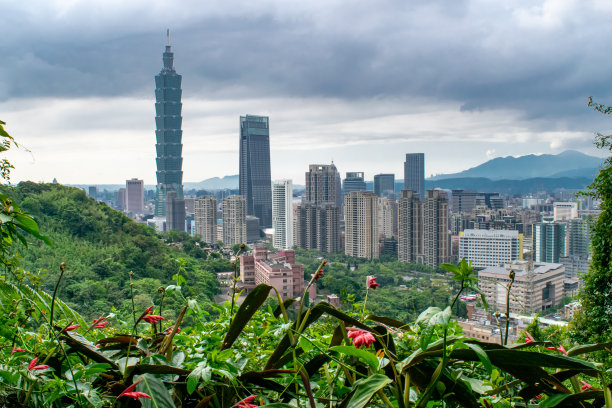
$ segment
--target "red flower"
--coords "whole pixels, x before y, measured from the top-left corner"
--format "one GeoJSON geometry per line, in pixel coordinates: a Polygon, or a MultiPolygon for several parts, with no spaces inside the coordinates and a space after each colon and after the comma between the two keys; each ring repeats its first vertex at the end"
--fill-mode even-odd
{"type": "Polygon", "coordinates": [[[32,359],[28,366],[28,371],[35,370],[50,368],[50,366],[46,365],[36,365],[37,361],[37,358],[33,358],[35,359],[32,359]]]}
{"type": "Polygon", "coordinates": [[[525,343],[530,343],[535,342],[535,341],[531,335],[527,332],[525,330],[525,343]]]}
{"type": "Polygon", "coordinates": [[[156,315],[147,315],[149,316],[144,316],[142,319],[148,323],[153,324],[154,324],[161,320],[165,320],[162,316],[156,315]]]}
{"type": "Polygon", "coordinates": [[[567,356],[568,355],[566,350],[565,349],[561,344],[558,348],[554,347],[547,347],[547,349],[554,350],[561,352],[565,355],[567,356]]]}
{"type": "Polygon", "coordinates": [[[583,385],[581,388],[582,391],[584,391],[588,389],[593,389],[593,386],[584,381],[581,381],[583,385]]]}
{"type": "Polygon", "coordinates": [[[485,408],[492,408],[492,406],[490,402],[488,400],[484,399],[482,400],[483,406],[485,408]]]}
{"type": "Polygon", "coordinates": [[[134,383],[128,387],[121,393],[118,395],[116,399],[118,399],[124,396],[127,397],[135,399],[143,398],[147,398],[152,399],[148,394],[141,392],[137,392],[133,391],[137,385],[138,384],[142,381],[142,377],[141,379],[134,383]]]}
{"type": "Polygon", "coordinates": [[[258,395],[252,395],[248,397],[247,397],[236,404],[231,408],[251,408],[258,407],[258,405],[253,404],[254,401],[257,396],[258,395]]]}
{"type": "Polygon", "coordinates": [[[27,351],[25,349],[16,347],[17,346],[14,346],[11,352],[11,355],[17,352],[27,351]]]}
{"type": "Polygon", "coordinates": [[[75,330],[77,328],[82,326],[78,324],[76,324],[68,326],[62,330],[63,332],[75,330]]]}
{"type": "Polygon", "coordinates": [[[348,338],[353,339],[353,343],[356,348],[360,348],[363,344],[368,348],[375,340],[374,336],[368,331],[356,328],[349,328],[348,338]]]}
{"type": "Polygon", "coordinates": [[[154,307],[154,305],[153,305],[149,307],[143,312],[143,315],[147,315],[150,314],[154,307]]]}
{"type": "Polygon", "coordinates": [[[105,328],[108,323],[109,322],[101,322],[96,324],[91,328],[96,329],[100,329],[105,328]]]}
{"type": "Polygon", "coordinates": [[[367,279],[367,288],[370,289],[377,289],[375,288],[381,285],[376,282],[376,277],[374,276],[368,276],[367,279]]]}

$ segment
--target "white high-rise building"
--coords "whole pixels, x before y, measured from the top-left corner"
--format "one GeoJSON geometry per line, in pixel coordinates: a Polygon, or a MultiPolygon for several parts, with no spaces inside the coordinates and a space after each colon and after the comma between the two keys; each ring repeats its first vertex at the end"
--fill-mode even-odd
{"type": "Polygon", "coordinates": [[[523,239],[523,235],[514,230],[489,230],[467,229],[460,233],[460,240],[459,259],[463,258],[472,262],[472,266],[477,267],[483,267],[498,266],[522,259],[523,239]]]}
{"type": "Polygon", "coordinates": [[[201,235],[203,241],[210,244],[217,242],[217,209],[218,205],[216,196],[204,196],[196,199],[194,205],[195,233],[201,235]]]}
{"type": "Polygon", "coordinates": [[[234,195],[228,197],[222,202],[223,224],[222,232],[223,234],[223,243],[227,246],[238,244],[246,243],[246,201],[244,197],[234,195]]]}
{"type": "Polygon", "coordinates": [[[274,230],[273,241],[273,247],[280,249],[291,249],[293,246],[293,216],[292,199],[293,195],[292,180],[283,179],[274,181],[272,192],[272,221],[274,230]]]}
{"type": "Polygon", "coordinates": [[[554,202],[553,207],[554,221],[565,221],[578,218],[578,202],[554,202]]]}

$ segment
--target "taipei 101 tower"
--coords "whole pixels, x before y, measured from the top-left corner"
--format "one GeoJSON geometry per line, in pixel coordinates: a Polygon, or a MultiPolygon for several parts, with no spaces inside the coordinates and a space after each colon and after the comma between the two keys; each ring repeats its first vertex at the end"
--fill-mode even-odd
{"type": "Polygon", "coordinates": [[[181,75],[177,74],[173,66],[173,55],[167,30],[168,43],[163,54],[163,67],[160,73],[155,77],[156,115],[156,147],[157,183],[155,205],[155,217],[166,217],[166,202],[168,193],[173,192],[172,197],[183,199],[182,170],[182,130],[181,75]]]}

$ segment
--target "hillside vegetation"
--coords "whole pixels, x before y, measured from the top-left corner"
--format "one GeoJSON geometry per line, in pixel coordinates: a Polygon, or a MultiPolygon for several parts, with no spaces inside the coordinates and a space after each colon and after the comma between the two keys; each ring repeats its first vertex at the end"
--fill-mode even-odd
{"type": "Polygon", "coordinates": [[[54,243],[52,247],[34,239],[27,248],[20,251],[22,268],[33,274],[35,283],[39,272],[41,288],[51,294],[58,276],[60,263],[64,262],[68,266],[58,293],[68,304],[86,316],[94,316],[102,310],[109,310],[113,307],[123,310],[131,310],[130,281],[130,271],[133,285],[134,297],[137,304],[151,304],[153,294],[173,283],[172,278],[180,269],[187,282],[183,288],[183,294],[207,303],[219,291],[214,271],[232,269],[228,261],[217,259],[207,260],[207,253],[200,248],[205,244],[185,234],[174,234],[170,237],[159,235],[150,227],[139,224],[102,203],[89,198],[81,190],[56,184],[38,184],[26,182],[14,187],[3,187],[3,191],[20,203],[22,208],[30,213],[38,223],[42,234],[46,235],[54,243]]]}

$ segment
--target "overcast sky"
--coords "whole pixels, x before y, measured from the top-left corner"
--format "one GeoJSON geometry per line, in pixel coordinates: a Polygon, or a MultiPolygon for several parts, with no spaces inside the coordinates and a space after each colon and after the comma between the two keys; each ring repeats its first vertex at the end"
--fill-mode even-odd
{"type": "Polygon", "coordinates": [[[560,152],[569,148],[600,156],[592,147],[593,133],[612,130],[612,117],[606,118],[586,108],[587,96],[612,105],[612,55],[609,44],[612,37],[612,1],[586,1],[371,0],[361,1],[308,0],[209,1],[95,0],[17,1],[0,0],[3,17],[0,74],[0,118],[23,148],[8,155],[15,165],[12,181],[50,181],[55,177],[62,183],[111,184],[135,177],[155,185],[154,78],[161,68],[168,27],[177,71],[183,78],[183,132],[184,182],[238,173],[238,116],[248,114],[270,115],[272,178],[289,178],[302,185],[308,164],[335,162],[340,172],[364,171],[370,181],[376,173],[394,173],[402,179],[405,152],[425,152],[427,175],[460,171],[499,156],[560,152]]]}

